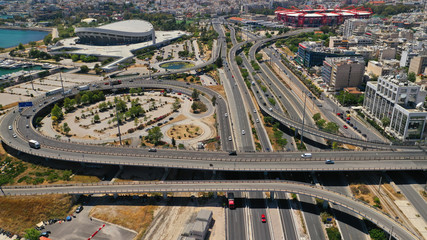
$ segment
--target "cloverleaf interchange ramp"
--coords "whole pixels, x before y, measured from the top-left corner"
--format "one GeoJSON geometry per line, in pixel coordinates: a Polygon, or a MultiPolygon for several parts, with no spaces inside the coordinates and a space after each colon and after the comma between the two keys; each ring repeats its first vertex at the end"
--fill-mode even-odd
{"type": "Polygon", "coordinates": [[[269,180],[267,181],[176,181],[146,182],[142,183],[138,182],[128,183],[100,184],[76,184],[54,185],[32,186],[12,186],[2,187],[2,193],[5,195],[32,195],[55,194],[108,194],[131,193],[166,192],[250,192],[254,191],[273,192],[287,192],[305,195],[322,199],[346,208],[378,225],[386,231],[393,232],[393,236],[399,239],[420,239],[420,237],[412,232],[389,216],[378,210],[356,199],[319,187],[313,185],[284,181],[273,181],[269,180]]]}

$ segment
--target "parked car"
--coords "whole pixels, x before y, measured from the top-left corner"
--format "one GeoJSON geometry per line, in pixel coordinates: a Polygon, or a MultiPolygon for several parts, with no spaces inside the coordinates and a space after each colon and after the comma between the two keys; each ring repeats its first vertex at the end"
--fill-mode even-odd
{"type": "Polygon", "coordinates": [[[76,213],[80,213],[83,209],[83,206],[79,206],[76,210],[76,213]]]}
{"type": "Polygon", "coordinates": [[[344,129],[348,129],[347,125],[343,125],[344,129]]]}

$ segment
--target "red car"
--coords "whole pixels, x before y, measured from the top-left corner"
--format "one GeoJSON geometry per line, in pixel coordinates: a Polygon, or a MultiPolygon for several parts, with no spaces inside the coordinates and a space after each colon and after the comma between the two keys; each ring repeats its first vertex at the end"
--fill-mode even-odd
{"type": "Polygon", "coordinates": [[[266,219],[264,214],[262,214],[261,217],[261,221],[264,223],[266,223],[266,219]]]}
{"type": "Polygon", "coordinates": [[[349,128],[345,125],[342,126],[346,129],[347,129],[349,128]]]}
{"type": "Polygon", "coordinates": [[[337,116],[340,116],[341,114],[342,113],[337,113],[337,116]]]}
{"type": "Polygon", "coordinates": [[[349,117],[345,118],[348,120],[351,120],[351,118],[349,117]]]}

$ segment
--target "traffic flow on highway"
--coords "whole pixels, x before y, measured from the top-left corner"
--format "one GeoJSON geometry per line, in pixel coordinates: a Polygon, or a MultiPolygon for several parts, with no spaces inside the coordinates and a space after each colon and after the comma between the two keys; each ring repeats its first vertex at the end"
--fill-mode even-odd
{"type": "MultiPolygon", "coordinates": [[[[178,181],[163,181],[151,182],[50,185],[38,186],[3,186],[0,191],[6,196],[57,194],[101,194],[191,192],[227,192],[227,239],[274,239],[273,219],[277,218],[290,224],[281,226],[280,231],[289,239],[298,239],[298,231],[287,193],[298,194],[300,201],[310,203],[303,206],[305,222],[309,223],[308,234],[325,240],[318,214],[312,209],[314,198],[321,199],[334,205],[335,210],[347,216],[356,216],[366,218],[398,239],[422,239],[418,234],[387,214],[349,195],[346,189],[330,187],[332,180],[325,177],[310,184],[266,179],[269,172],[279,174],[301,172],[343,173],[347,172],[427,170],[427,156],[424,146],[413,144],[406,145],[383,141],[379,138],[371,137],[369,142],[353,125],[360,125],[357,121],[347,122],[351,119],[344,119],[344,113],[337,114],[329,112],[325,115],[332,121],[343,121],[340,135],[318,129],[311,117],[312,113],[306,106],[307,88],[300,82],[296,84],[305,95],[300,95],[286,85],[265,62],[258,61],[255,56],[260,50],[293,81],[299,81],[286,67],[270,44],[279,39],[316,30],[311,28],[302,29],[269,38],[248,35],[248,41],[237,42],[235,26],[221,24],[224,20],[214,20],[212,26],[219,36],[209,61],[190,68],[151,74],[150,78],[142,77],[125,77],[112,83],[97,82],[81,87],[74,87],[32,99],[33,108],[14,108],[8,111],[0,123],[0,135],[3,146],[8,150],[46,160],[113,166],[133,166],[172,169],[213,171],[219,171],[236,173],[239,179],[249,179],[248,174],[264,172],[266,180],[178,181]],[[221,146],[219,151],[165,149],[152,147],[108,146],[75,142],[70,139],[48,137],[37,130],[35,124],[37,117],[46,117],[55,104],[82,91],[100,90],[113,95],[127,89],[141,87],[146,91],[157,90],[178,92],[190,96],[194,89],[202,93],[200,99],[214,114],[221,146]],[[224,66],[218,71],[226,97],[209,87],[183,82],[159,79],[163,76],[202,69],[220,59],[224,66]],[[298,151],[296,144],[281,151],[274,151],[268,132],[263,123],[264,117],[270,117],[288,129],[292,129],[314,144],[307,145],[306,150],[298,151]],[[358,151],[350,150],[330,151],[327,147],[326,140],[334,141],[358,147],[358,151]],[[237,55],[242,59],[242,66],[250,72],[251,85],[246,84],[236,60],[237,55]],[[272,203],[266,199],[277,199],[278,213],[274,217],[269,211],[272,203]],[[246,56],[241,50],[248,43],[254,43],[246,56]],[[227,48],[226,31],[230,32],[231,48],[227,48]],[[252,61],[260,65],[260,70],[255,74],[252,61]],[[261,91],[261,84],[268,86],[266,91],[261,91]],[[319,186],[319,181],[323,181],[328,187],[319,186]],[[272,99],[279,104],[272,104],[272,99]],[[266,198],[266,191],[271,195],[266,198]]],[[[419,198],[412,196],[422,216],[426,215],[419,198]]],[[[401,186],[406,195],[414,195],[413,190],[401,186]]],[[[347,237],[354,231],[356,236],[364,236],[355,230],[348,230],[347,237]]],[[[294,137],[288,135],[289,142],[294,137]]]]}

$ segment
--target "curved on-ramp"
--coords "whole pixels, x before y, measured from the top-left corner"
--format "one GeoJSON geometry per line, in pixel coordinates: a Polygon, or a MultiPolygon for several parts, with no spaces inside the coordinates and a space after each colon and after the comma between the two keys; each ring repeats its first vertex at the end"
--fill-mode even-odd
{"type": "Polygon", "coordinates": [[[101,194],[124,193],[170,192],[227,192],[240,191],[244,192],[259,191],[274,191],[287,192],[306,195],[328,201],[344,207],[369,220],[388,232],[392,232],[395,238],[404,240],[415,239],[421,239],[417,234],[412,232],[403,225],[386,214],[356,199],[328,190],[312,185],[293,182],[281,181],[178,181],[164,182],[159,182],[140,183],[136,182],[131,183],[97,184],[77,184],[32,186],[7,186],[2,188],[3,195],[31,195],[54,194],[101,194]]]}

